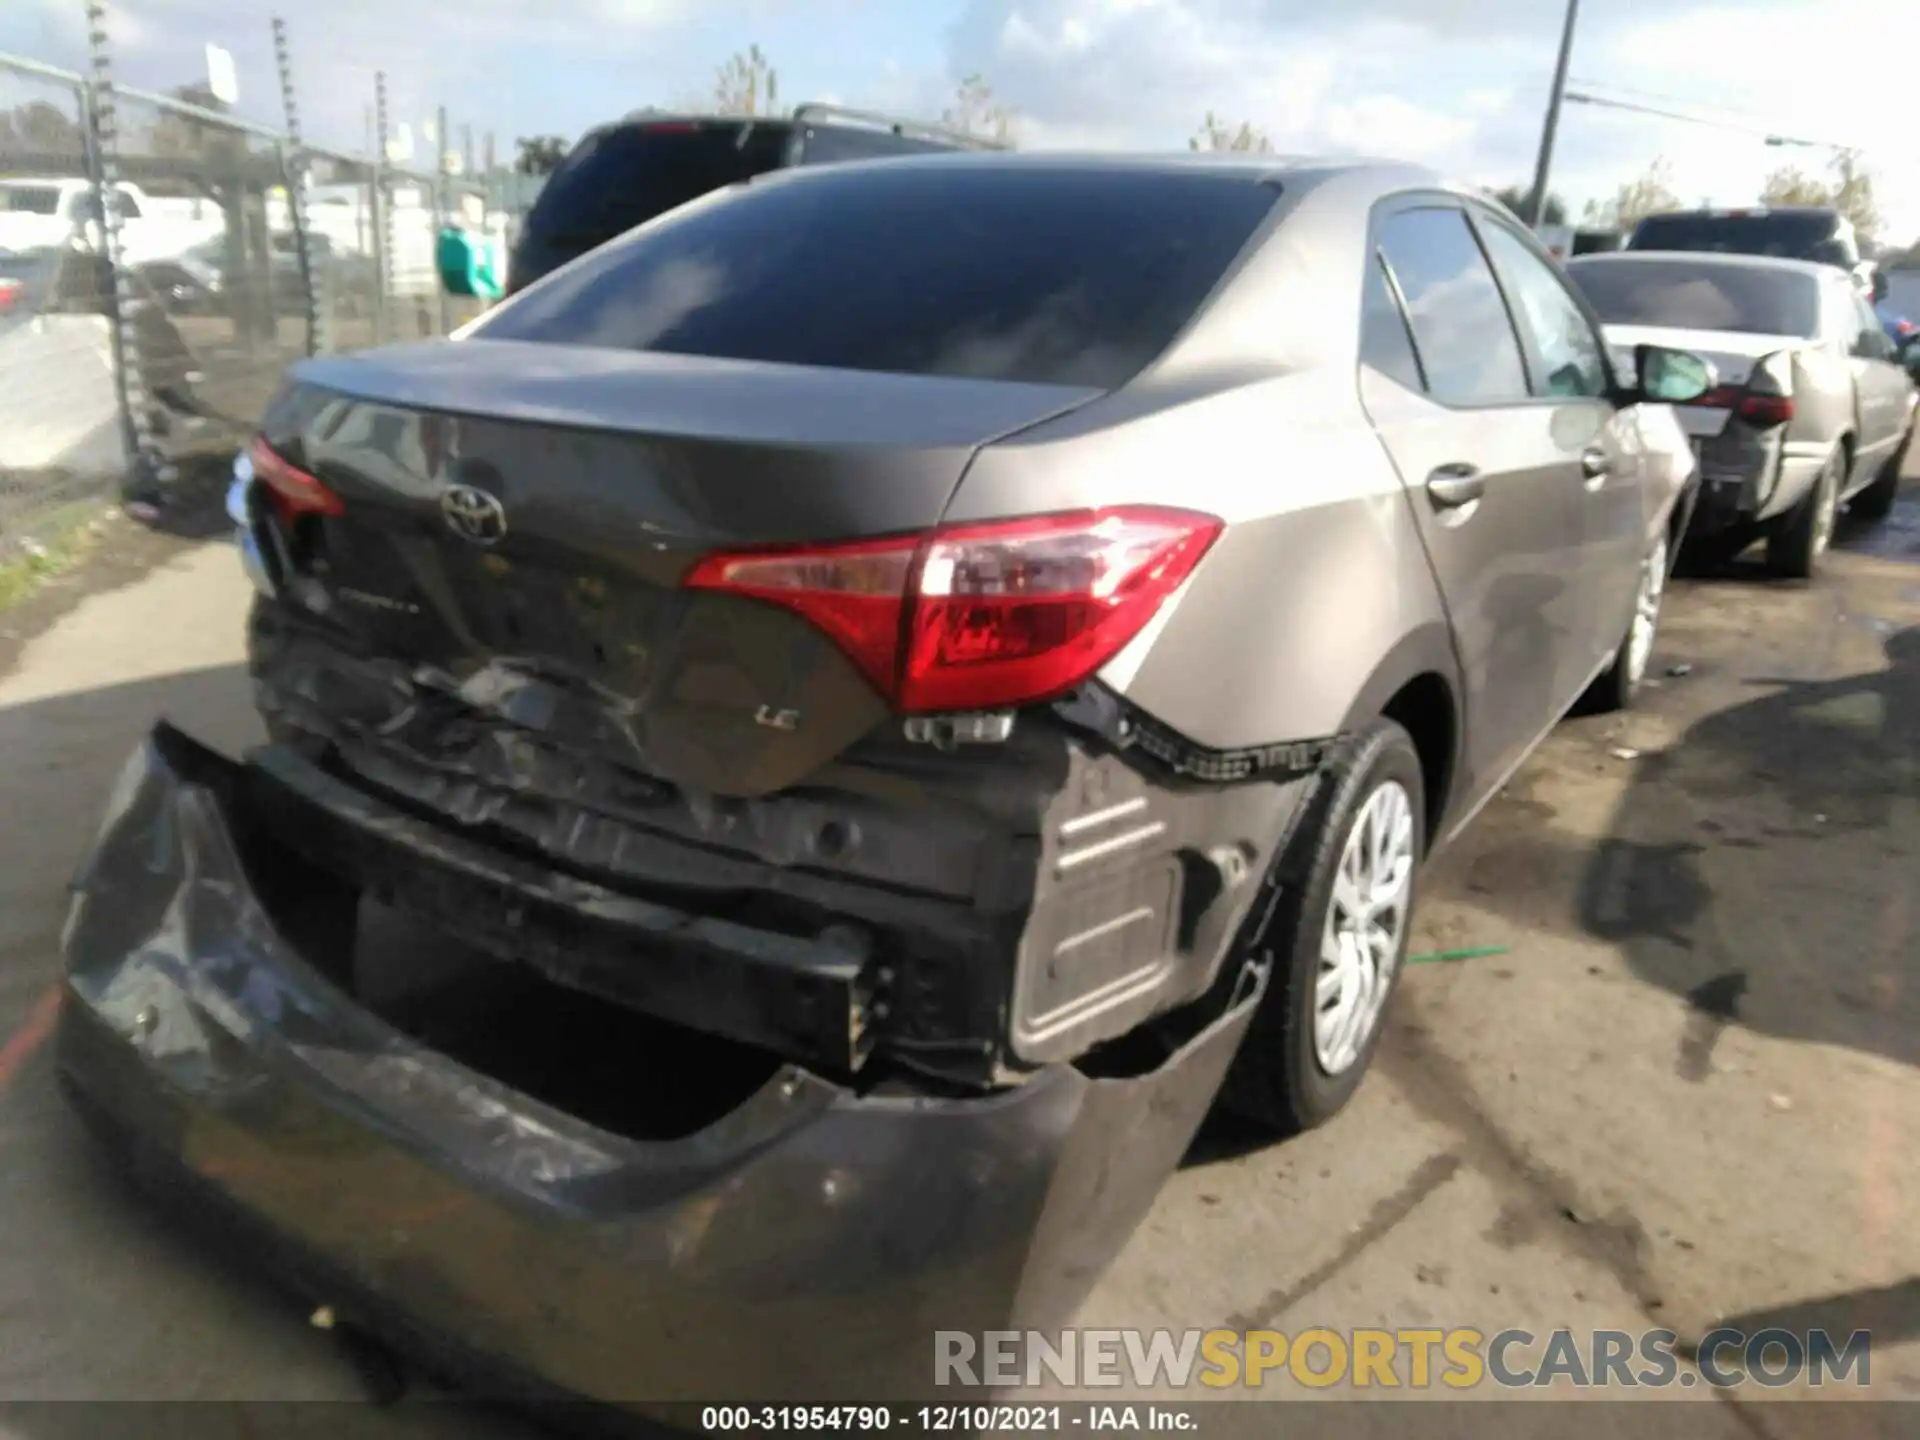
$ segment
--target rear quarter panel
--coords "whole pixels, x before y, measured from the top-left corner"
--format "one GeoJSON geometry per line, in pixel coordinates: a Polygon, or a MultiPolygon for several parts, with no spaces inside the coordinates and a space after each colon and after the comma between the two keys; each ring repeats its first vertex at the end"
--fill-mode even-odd
{"type": "Polygon", "coordinates": [[[981,453],[956,496],[947,518],[961,520],[1126,503],[1182,506],[1221,516],[1227,527],[1190,580],[1140,636],[1102,671],[1099,678],[1158,720],[1203,746],[1228,750],[1339,734],[1411,634],[1444,628],[1444,611],[1400,479],[1359,406],[1354,372],[1328,369],[1180,389],[1169,383],[1118,395],[981,453]]]}

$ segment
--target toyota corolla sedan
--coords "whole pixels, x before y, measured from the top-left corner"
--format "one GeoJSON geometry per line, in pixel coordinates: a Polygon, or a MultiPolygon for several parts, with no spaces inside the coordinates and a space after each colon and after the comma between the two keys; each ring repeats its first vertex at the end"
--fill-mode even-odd
{"type": "Polygon", "coordinates": [[[1672,407],[1712,387],[1706,361],[1649,344],[1618,374],[1591,311],[1534,238],[1497,206],[1421,170],[1376,164],[989,154],[783,172],[681,207],[554,271],[450,340],[306,362],[292,372],[238,473],[232,504],[255,585],[250,668],[272,742],[236,763],[163,726],[133,756],[75,887],[59,1063],[73,1101],[163,1198],[199,1202],[346,1325],[604,1401],[924,1393],[930,1330],[1061,1324],[1133,1229],[1217,1098],[1283,1132],[1329,1121],[1361,1084],[1404,962],[1421,872],[1572,706],[1624,706],[1645,673],[1694,465],[1672,407]],[[399,961],[366,948],[373,910],[460,944],[441,977],[396,988],[399,961]],[[484,1008],[439,997],[478,976],[496,992],[484,1008]]]}

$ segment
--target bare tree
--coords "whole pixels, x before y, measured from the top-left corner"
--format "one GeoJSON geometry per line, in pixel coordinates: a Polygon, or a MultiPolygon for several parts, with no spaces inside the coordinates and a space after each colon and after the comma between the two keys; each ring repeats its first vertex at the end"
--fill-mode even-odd
{"type": "Polygon", "coordinates": [[[1862,162],[1859,151],[1845,150],[1836,155],[1830,166],[1832,181],[1831,204],[1850,221],[1861,237],[1875,237],[1884,221],[1878,205],[1874,177],[1862,162]]]}
{"type": "Polygon", "coordinates": [[[1824,206],[1832,203],[1832,190],[1828,184],[1792,166],[1786,166],[1771,172],[1763,183],[1759,197],[1762,203],[1775,206],[1824,206]]]}
{"type": "Polygon", "coordinates": [[[750,116],[774,114],[777,106],[777,73],[756,43],[729,59],[716,73],[715,100],[717,110],[722,114],[750,116]]]}
{"type": "Polygon", "coordinates": [[[557,170],[568,152],[568,145],[562,137],[553,135],[517,137],[514,143],[517,151],[514,167],[517,173],[531,176],[548,175],[557,170]]]}
{"type": "Polygon", "coordinates": [[[1627,230],[1649,215],[1680,209],[1683,204],[1674,189],[1671,163],[1663,156],[1654,160],[1640,177],[1619,186],[1614,195],[1605,201],[1589,201],[1583,216],[1583,222],[1605,228],[1627,230]]]}
{"type": "Polygon", "coordinates": [[[1220,120],[1213,111],[1208,111],[1198,133],[1189,140],[1189,149],[1194,151],[1271,153],[1274,147],[1266,134],[1244,120],[1235,128],[1220,120]]]}
{"type": "MultiPolygon", "coordinates": [[[[1528,211],[1530,195],[1530,187],[1522,185],[1511,185],[1491,191],[1491,195],[1517,217],[1524,218],[1528,211]]],[[[1555,226],[1567,224],[1569,216],[1565,202],[1560,196],[1549,193],[1543,207],[1541,223],[1555,226]]]]}
{"type": "Polygon", "coordinates": [[[954,104],[943,112],[942,120],[945,125],[968,134],[982,136],[1003,143],[1011,141],[1014,125],[1013,112],[1001,103],[984,77],[976,72],[965,77],[958,87],[954,104]]]}
{"type": "Polygon", "coordinates": [[[1867,170],[1856,151],[1842,150],[1829,161],[1826,178],[1815,177],[1789,165],[1776,170],[1768,176],[1759,195],[1762,202],[1771,205],[1833,207],[1849,220],[1862,238],[1875,236],[1882,222],[1873,174],[1867,170]]]}

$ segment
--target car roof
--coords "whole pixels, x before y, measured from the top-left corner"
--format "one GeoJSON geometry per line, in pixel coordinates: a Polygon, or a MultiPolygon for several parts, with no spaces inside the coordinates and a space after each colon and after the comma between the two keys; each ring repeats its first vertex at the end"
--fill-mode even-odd
{"type": "MultiPolygon", "coordinates": [[[[897,174],[903,167],[932,166],[1011,171],[1044,170],[1085,173],[1133,172],[1143,175],[1209,171],[1255,183],[1277,183],[1297,189],[1343,177],[1365,189],[1371,175],[1381,195],[1409,189],[1437,189],[1484,201],[1488,198],[1423,167],[1386,159],[1238,152],[1160,152],[1047,150],[1043,151],[994,150],[990,151],[941,151],[836,164],[836,171],[882,165],[897,174]]],[[[756,178],[754,182],[790,183],[803,172],[787,171],[756,178]]]]}
{"type": "Polygon", "coordinates": [[[1775,214],[1793,216],[1815,216],[1845,220],[1838,208],[1828,206],[1755,204],[1746,206],[1714,207],[1698,207],[1691,209],[1664,211],[1642,217],[1641,223],[1673,219],[1762,217],[1775,214]]]}
{"type": "Polygon", "coordinates": [[[1817,278],[1846,274],[1840,267],[1826,263],[1792,258],[1717,251],[1670,251],[1649,249],[1600,252],[1571,258],[1565,264],[1584,266],[1625,263],[1693,265],[1709,264],[1783,273],[1795,273],[1817,278]]]}

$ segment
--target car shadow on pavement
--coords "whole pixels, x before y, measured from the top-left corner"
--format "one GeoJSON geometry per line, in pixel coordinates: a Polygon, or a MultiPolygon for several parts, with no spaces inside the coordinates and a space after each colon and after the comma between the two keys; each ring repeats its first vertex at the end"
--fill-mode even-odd
{"type": "Polygon", "coordinates": [[[1664,751],[1643,757],[1607,839],[1598,844],[1582,878],[1580,916],[1588,931],[1619,946],[1637,976],[1686,998],[1694,1014],[1677,1063],[1685,1079],[1705,1080],[1719,1036],[1730,1023],[1777,1037],[1839,1045],[1920,1066],[1920,890],[1885,883],[1887,876],[1913,875],[1920,838],[1920,627],[1887,637],[1885,671],[1819,683],[1755,676],[1770,692],[1704,718],[1664,751]]]}

